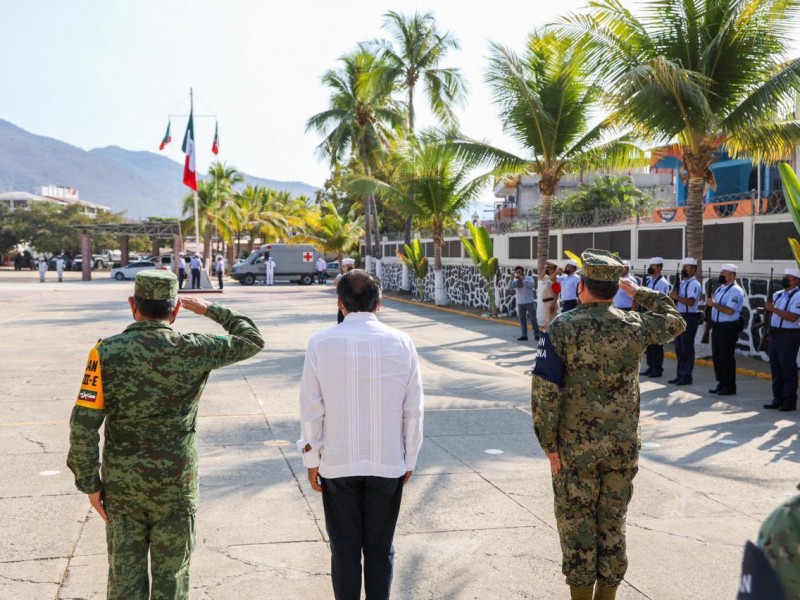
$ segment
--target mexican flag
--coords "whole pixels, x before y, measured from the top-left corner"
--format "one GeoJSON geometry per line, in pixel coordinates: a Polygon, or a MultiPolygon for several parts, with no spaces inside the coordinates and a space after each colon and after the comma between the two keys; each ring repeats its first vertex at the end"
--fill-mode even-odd
{"type": "Polygon", "coordinates": [[[159,147],[159,151],[163,150],[166,145],[172,141],[170,130],[171,126],[171,121],[168,121],[168,126],[159,147]]]}
{"type": "Polygon", "coordinates": [[[219,151],[219,144],[218,127],[218,123],[215,122],[215,132],[213,141],[212,146],[212,153],[216,155],[218,155],[219,151]]]}
{"type": "Polygon", "coordinates": [[[195,143],[193,121],[193,108],[191,108],[186,132],[183,141],[182,149],[185,154],[185,160],[183,184],[197,192],[196,168],[195,157],[195,143]]]}

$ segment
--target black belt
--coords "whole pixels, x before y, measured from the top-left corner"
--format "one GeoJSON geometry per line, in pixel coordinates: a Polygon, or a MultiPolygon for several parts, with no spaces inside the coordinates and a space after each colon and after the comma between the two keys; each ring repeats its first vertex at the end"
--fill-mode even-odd
{"type": "Polygon", "coordinates": [[[712,322],[713,327],[723,326],[727,326],[729,325],[738,327],[738,320],[736,321],[720,322],[712,322]]]}
{"type": "Polygon", "coordinates": [[[679,314],[683,317],[685,318],[688,317],[698,317],[699,313],[686,313],[680,312],[679,314]]]}
{"type": "Polygon", "coordinates": [[[550,297],[552,298],[543,299],[542,302],[551,302],[555,300],[555,298],[550,297]]]}
{"type": "Polygon", "coordinates": [[[800,328],[779,328],[773,327],[769,330],[771,334],[786,333],[800,333],[800,328]]]}

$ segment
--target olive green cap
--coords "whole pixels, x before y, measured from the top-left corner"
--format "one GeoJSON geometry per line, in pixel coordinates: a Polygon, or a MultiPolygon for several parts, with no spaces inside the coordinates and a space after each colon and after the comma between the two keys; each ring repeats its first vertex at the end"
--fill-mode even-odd
{"type": "Polygon", "coordinates": [[[166,270],[145,270],[137,273],[135,281],[135,289],[134,294],[142,299],[153,300],[163,300],[176,298],[178,290],[178,280],[174,273],[166,270]]]}
{"type": "Polygon", "coordinates": [[[583,263],[581,273],[586,278],[598,281],[618,282],[625,268],[624,264],[618,256],[605,250],[597,249],[587,249],[581,255],[583,263]]]}

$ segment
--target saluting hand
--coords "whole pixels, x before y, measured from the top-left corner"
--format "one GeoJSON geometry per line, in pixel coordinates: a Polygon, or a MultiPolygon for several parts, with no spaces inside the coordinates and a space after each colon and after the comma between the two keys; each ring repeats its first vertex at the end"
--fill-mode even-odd
{"type": "Polygon", "coordinates": [[[191,312],[199,315],[204,316],[212,303],[201,298],[185,296],[180,299],[182,307],[191,312]]]}
{"type": "Polygon", "coordinates": [[[635,295],[638,290],[640,286],[635,282],[629,279],[621,279],[619,282],[619,288],[625,292],[631,298],[635,295]]]}

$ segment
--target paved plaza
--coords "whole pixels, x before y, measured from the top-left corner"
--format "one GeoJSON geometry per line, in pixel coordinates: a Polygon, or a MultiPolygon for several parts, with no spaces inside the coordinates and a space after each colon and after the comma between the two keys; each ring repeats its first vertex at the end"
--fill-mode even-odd
{"type": "MultiPolygon", "coordinates": [[[[397,553],[393,598],[412,600],[561,599],[569,596],[561,571],[548,464],[534,438],[530,413],[530,368],[534,342],[516,343],[517,330],[501,324],[387,300],[379,318],[413,337],[420,355],[426,394],[425,439],[417,470],[406,488],[395,544],[397,553]]],[[[311,490],[294,443],[298,436],[298,387],[306,342],[316,330],[336,324],[334,287],[285,285],[246,288],[233,284],[215,298],[254,318],[268,341],[265,350],[248,361],[212,373],[202,399],[199,424],[201,496],[192,569],[192,598],[200,600],[331,599],[328,551],[320,496],[311,490]]],[[[133,282],[114,282],[101,272],[93,282],[38,283],[36,272],[0,271],[0,516],[0,599],[105,599],[106,558],[103,523],[76,489],[65,463],[68,444],[68,421],[88,351],[98,339],[119,332],[131,321],[126,301],[133,282]]],[[[760,522],[779,502],[796,493],[800,460],[797,413],[774,413],[759,408],[770,397],[769,382],[739,375],[739,396],[709,397],[713,371],[697,366],[693,386],[677,388],[665,384],[674,372],[674,362],[667,361],[666,377],[642,383],[643,450],[628,522],[630,568],[618,599],[734,599],[743,544],[756,535],[760,522]]],[[[183,331],[221,332],[211,320],[182,312],[174,326],[183,331]]]]}

